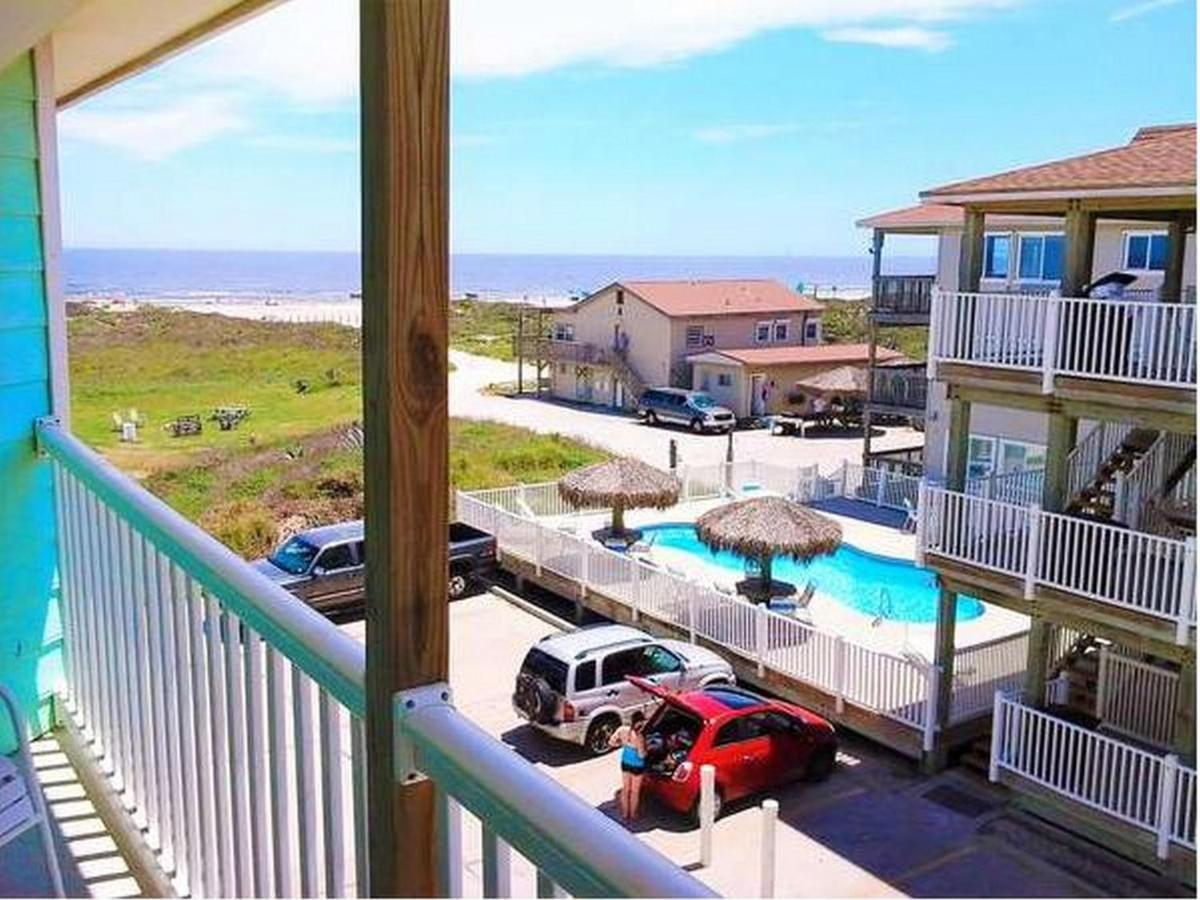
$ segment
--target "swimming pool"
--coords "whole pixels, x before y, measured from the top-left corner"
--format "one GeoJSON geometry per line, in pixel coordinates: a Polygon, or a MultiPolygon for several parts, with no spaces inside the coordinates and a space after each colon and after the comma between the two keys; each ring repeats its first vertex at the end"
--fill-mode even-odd
{"type": "MultiPolygon", "coordinates": [[[[872,554],[843,543],[834,554],[817,558],[805,565],[783,557],[775,560],[772,574],[775,579],[794,583],[801,591],[810,579],[816,582],[816,590],[865,615],[913,623],[931,623],[936,621],[939,591],[933,573],[905,560],[872,554]]],[[[744,571],[744,558],[728,551],[713,552],[698,540],[693,524],[671,523],[640,527],[645,540],[653,540],[653,546],[677,549],[740,574],[744,571]]],[[[962,621],[978,618],[985,609],[978,599],[958,595],[955,619],[962,621]]]]}

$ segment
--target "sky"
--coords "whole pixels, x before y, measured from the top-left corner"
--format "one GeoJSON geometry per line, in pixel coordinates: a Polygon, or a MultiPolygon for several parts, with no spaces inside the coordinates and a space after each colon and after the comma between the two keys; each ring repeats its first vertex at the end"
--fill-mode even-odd
{"type": "MultiPolygon", "coordinates": [[[[725,255],[851,255],[861,253],[869,237],[853,223],[865,215],[914,203],[920,190],[947,182],[1124,143],[1141,125],[1196,120],[1195,0],[542,0],[454,0],[451,35],[451,245],[455,252],[725,255]]],[[[357,250],[359,239],[357,2],[350,0],[290,1],[59,114],[65,243],[69,246],[271,250],[357,250]]]]}

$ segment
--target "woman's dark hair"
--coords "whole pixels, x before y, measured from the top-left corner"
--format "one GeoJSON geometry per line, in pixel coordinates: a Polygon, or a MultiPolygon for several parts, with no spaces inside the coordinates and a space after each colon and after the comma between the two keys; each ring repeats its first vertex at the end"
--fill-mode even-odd
{"type": "Polygon", "coordinates": [[[631,717],[631,728],[638,729],[645,723],[645,716],[643,712],[639,711],[635,711],[631,717]]]}

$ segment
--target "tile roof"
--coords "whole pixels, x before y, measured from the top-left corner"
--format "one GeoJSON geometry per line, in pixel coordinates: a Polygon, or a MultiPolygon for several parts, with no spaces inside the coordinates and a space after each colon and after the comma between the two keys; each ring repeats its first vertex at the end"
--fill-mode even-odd
{"type": "MultiPolygon", "coordinates": [[[[963,226],[964,214],[963,207],[949,204],[927,203],[902,209],[883,212],[860,220],[855,224],[860,227],[899,231],[925,229],[931,232],[941,228],[954,228],[963,226]]],[[[1062,228],[1062,217],[1032,215],[992,214],[987,217],[988,228],[1003,225],[1062,228]]]]}
{"type": "Polygon", "coordinates": [[[773,280],[765,279],[622,281],[617,283],[668,316],[695,316],[822,311],[825,306],[810,297],[804,296],[773,280]]]}
{"type": "Polygon", "coordinates": [[[922,192],[921,197],[935,198],[966,194],[1101,189],[1119,189],[1185,186],[1194,189],[1196,182],[1196,126],[1191,124],[1142,128],[1127,145],[945,185],[922,192]]]}
{"type": "MultiPolygon", "coordinates": [[[[772,346],[713,350],[688,357],[694,360],[698,357],[717,355],[748,365],[788,365],[826,363],[832,364],[865,363],[869,360],[869,345],[865,343],[850,344],[826,344],[811,346],[772,346]]],[[[879,362],[901,359],[903,355],[898,351],[883,347],[877,347],[876,354],[879,362]]]]}

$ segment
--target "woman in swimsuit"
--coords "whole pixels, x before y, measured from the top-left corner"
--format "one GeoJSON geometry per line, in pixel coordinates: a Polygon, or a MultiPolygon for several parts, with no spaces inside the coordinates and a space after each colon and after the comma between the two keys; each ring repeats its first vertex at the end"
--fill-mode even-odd
{"type": "Polygon", "coordinates": [[[646,750],[643,732],[645,717],[642,712],[637,711],[632,714],[629,725],[618,728],[610,739],[610,747],[621,746],[620,765],[622,776],[622,787],[619,793],[619,803],[622,819],[626,822],[636,820],[639,811],[641,782],[645,772],[646,765],[645,756],[646,750]]]}

